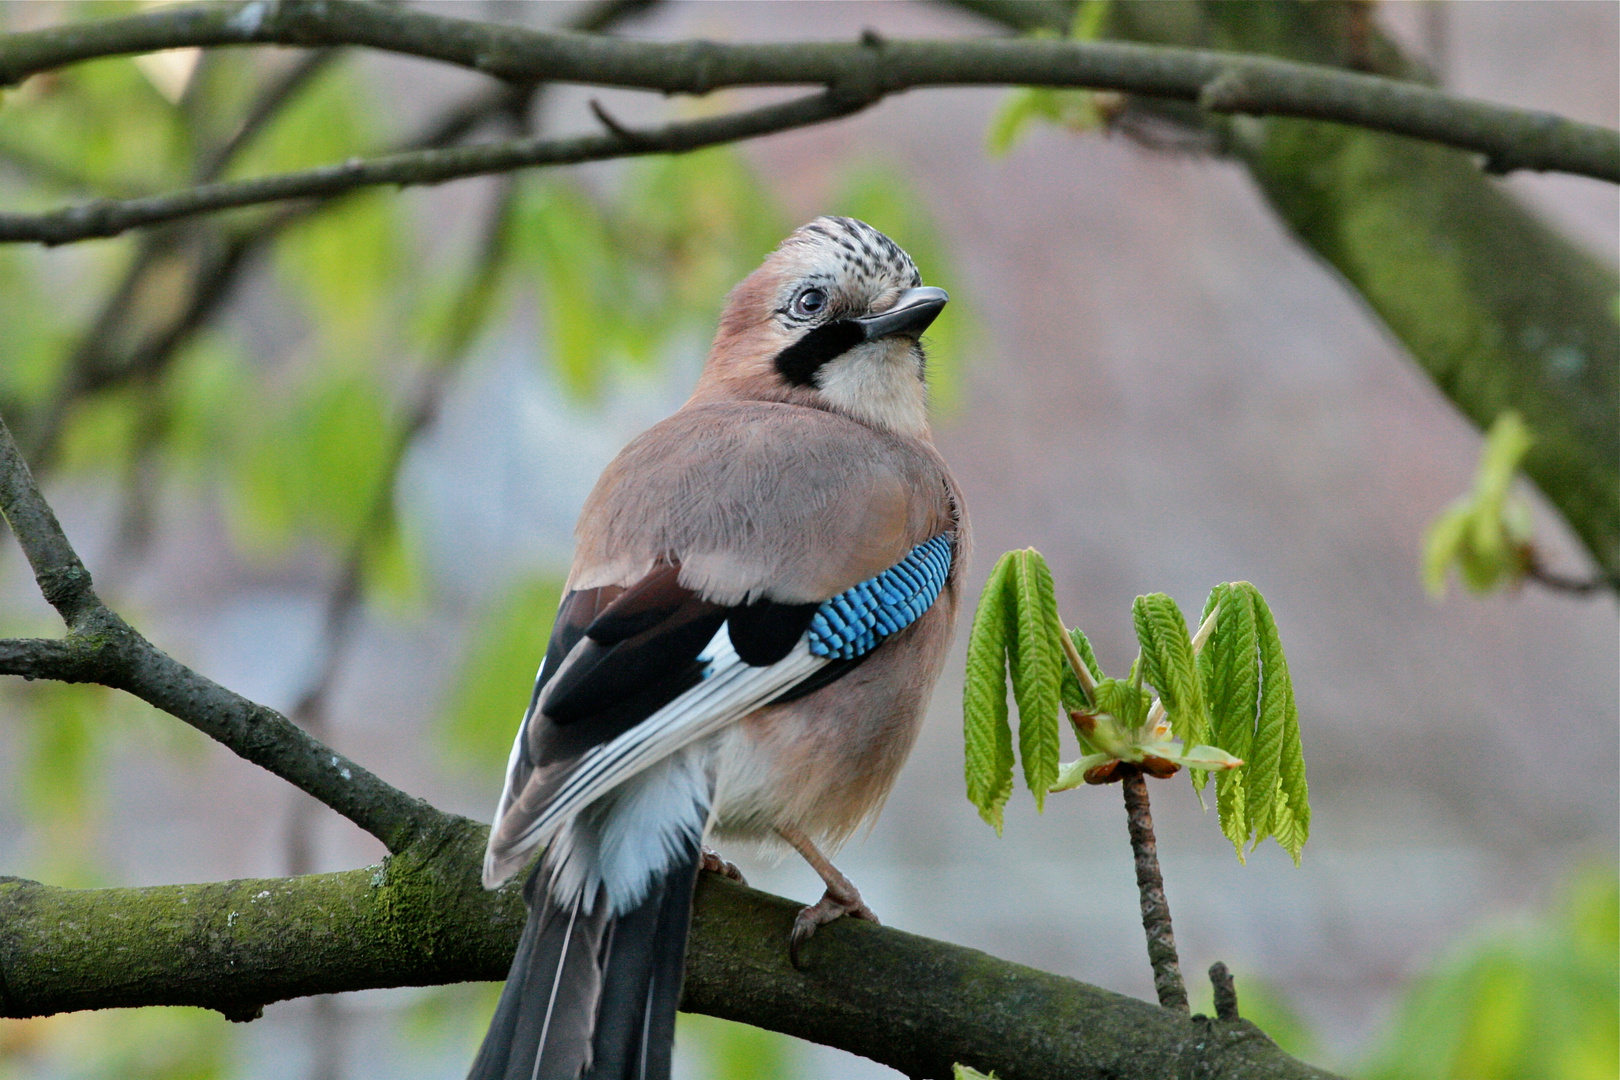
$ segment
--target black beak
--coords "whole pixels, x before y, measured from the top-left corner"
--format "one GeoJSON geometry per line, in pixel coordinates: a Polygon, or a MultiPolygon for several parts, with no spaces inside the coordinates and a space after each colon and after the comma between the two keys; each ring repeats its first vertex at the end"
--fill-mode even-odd
{"type": "Polygon", "coordinates": [[[942,289],[934,287],[917,287],[902,292],[892,307],[879,314],[847,320],[860,328],[866,341],[892,336],[919,337],[935,319],[948,301],[948,294],[942,289]]]}

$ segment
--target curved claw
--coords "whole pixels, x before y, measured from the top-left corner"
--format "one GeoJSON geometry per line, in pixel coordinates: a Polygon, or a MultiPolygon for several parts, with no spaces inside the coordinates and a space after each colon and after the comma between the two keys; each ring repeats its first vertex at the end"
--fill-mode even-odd
{"type": "Polygon", "coordinates": [[[846,915],[881,925],[879,918],[864,902],[852,886],[849,895],[840,897],[829,888],[818,903],[802,908],[795,919],[789,942],[789,953],[790,961],[795,969],[803,970],[799,952],[800,948],[815,932],[819,927],[846,915]]]}
{"type": "Polygon", "coordinates": [[[743,885],[747,884],[745,877],[736,865],[726,860],[713,850],[706,847],[701,852],[700,870],[717,874],[743,885]]]}

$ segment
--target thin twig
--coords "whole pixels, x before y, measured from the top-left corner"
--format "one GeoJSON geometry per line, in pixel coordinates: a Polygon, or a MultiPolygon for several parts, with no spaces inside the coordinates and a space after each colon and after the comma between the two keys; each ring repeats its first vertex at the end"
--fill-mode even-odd
{"type": "Polygon", "coordinates": [[[278,712],[251,701],[203,677],[156,648],[99,600],[91,587],[91,579],[36,484],[4,421],[0,418],[0,510],[24,550],[43,595],[61,614],[70,631],[64,640],[0,639],[0,673],[68,682],[93,682],[124,690],[195,727],[245,758],[314,796],[382,841],[392,851],[400,851],[423,834],[446,827],[447,815],[392,786],[299,729],[278,712]]]}
{"type": "Polygon", "coordinates": [[[1549,570],[1542,564],[1537,554],[1532,550],[1529,554],[1524,567],[1524,577],[1550,590],[1579,596],[1590,595],[1601,590],[1620,588],[1620,583],[1600,575],[1587,578],[1577,578],[1549,570]]]}
{"type": "Polygon", "coordinates": [[[1171,919],[1158,859],[1149,799],[1145,777],[1137,767],[1121,764],[1120,773],[1139,890],[1143,925],[1159,1003],[1165,1008],[1190,1013],[1190,1004],[1180,970],[1171,919]]]}
{"type": "Polygon", "coordinates": [[[215,183],[148,198],[118,201],[102,200],[39,215],[0,214],[0,242],[36,242],[52,245],[120,234],[128,230],[229,208],[344,193],[368,186],[427,184],[536,166],[580,163],[655,153],[680,153],[820,123],[868,108],[877,98],[831,90],[770,106],[638,131],[551,139],[522,139],[464,147],[403,153],[372,159],[354,158],[342,163],[257,179],[215,183]]]}
{"type": "MultiPolygon", "coordinates": [[[[349,192],[338,192],[320,199],[288,205],[225,237],[202,244],[193,256],[198,261],[188,276],[194,289],[177,314],[114,359],[106,354],[132,308],[127,299],[157,264],[156,256],[177,244],[177,234],[165,229],[151,233],[66,366],[58,386],[26,444],[37,473],[48,474],[55,462],[63,427],[74,403],[89,394],[106,391],[132,378],[157,378],[181,349],[226,300],[252,258],[293,225],[333,207],[349,192]]],[[[501,86],[475,95],[451,108],[402,145],[402,152],[448,146],[466,137],[492,117],[524,111],[533,95],[534,88],[501,86]]]]}
{"type": "Polygon", "coordinates": [[[1209,968],[1208,973],[1213,989],[1213,1001],[1217,1020],[1236,1020],[1240,1018],[1238,1000],[1234,979],[1227,965],[1223,962],[1218,961],[1209,968]]]}
{"type": "Polygon", "coordinates": [[[1267,57],[1189,49],[1061,40],[885,41],[881,50],[860,42],[721,43],[633,41],[485,23],[378,4],[334,4],[284,0],[279,4],[182,5],[120,18],[36,30],[0,38],[0,86],[80,60],[186,46],[221,47],[261,44],[370,47],[459,65],[513,82],[557,81],[695,94],[731,86],[802,85],[861,87],[879,95],[928,86],[1027,85],[1115,90],[1198,102],[1208,110],[1329,120],[1436,142],[1484,154],[1493,170],[1554,169],[1620,182],[1620,133],[1544,113],[1467,99],[1422,85],[1267,57]]]}

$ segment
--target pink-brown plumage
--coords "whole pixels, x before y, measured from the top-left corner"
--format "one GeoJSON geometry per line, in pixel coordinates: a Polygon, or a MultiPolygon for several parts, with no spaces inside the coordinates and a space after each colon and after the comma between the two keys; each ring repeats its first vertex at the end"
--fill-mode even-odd
{"type": "Polygon", "coordinates": [[[532,919],[473,1075],[480,1080],[665,1078],[699,838],[787,841],[828,881],[827,897],[801,914],[794,941],[841,913],[873,916],[816,846],[837,846],[879,809],[912,745],[951,638],[970,537],[961,497],[928,432],[921,332],[946,302],[942,291],[925,288],[908,256],[869,225],[823,217],[798,230],[728,297],[710,357],[690,401],[632,442],[603,473],[581,512],[573,569],[531,707],[518,734],[486,859],[485,881],[492,886],[545,845],[527,890],[532,919]],[[812,651],[807,627],[827,600],[880,576],[938,537],[948,540],[950,564],[928,609],[854,658],[834,659],[812,651]]]}

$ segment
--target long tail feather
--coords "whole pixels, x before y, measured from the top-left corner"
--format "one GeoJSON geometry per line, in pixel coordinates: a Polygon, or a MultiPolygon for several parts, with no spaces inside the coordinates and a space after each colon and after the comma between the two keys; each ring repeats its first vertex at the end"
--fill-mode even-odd
{"type": "Polygon", "coordinates": [[[668,1080],[671,1070],[675,1020],[679,1002],[695,880],[702,854],[696,836],[653,884],[641,905],[619,917],[604,941],[603,985],[595,1042],[597,1060],[586,1076],[591,1080],[668,1080]]]}
{"type": "Polygon", "coordinates": [[[577,903],[566,909],[549,902],[533,876],[529,883],[530,913],[497,1008],[468,1080],[669,1080],[676,1014],[679,1001],[695,880],[702,852],[695,836],[652,884],[642,904],[616,918],[608,916],[606,897],[600,893],[590,915],[577,903]]]}
{"type": "Polygon", "coordinates": [[[579,901],[564,909],[547,901],[537,881],[539,866],[524,890],[529,901],[529,916],[487,1035],[469,1074],[469,1080],[574,1080],[590,1065],[591,1039],[601,987],[597,955],[610,921],[600,897],[591,914],[585,914],[579,901]]]}

